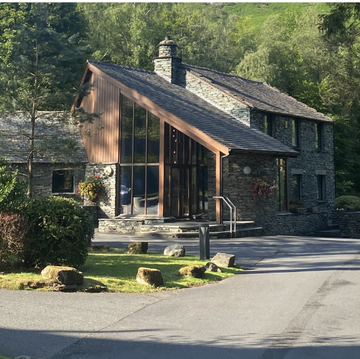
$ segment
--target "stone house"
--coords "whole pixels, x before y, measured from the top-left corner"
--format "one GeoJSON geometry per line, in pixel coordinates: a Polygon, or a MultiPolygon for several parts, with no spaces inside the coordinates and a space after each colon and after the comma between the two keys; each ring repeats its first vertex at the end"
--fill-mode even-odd
{"type": "MultiPolygon", "coordinates": [[[[47,196],[52,195],[72,198],[82,202],[81,198],[76,192],[77,187],[79,182],[84,179],[86,166],[88,161],[86,153],[78,127],[69,123],[64,123],[60,117],[53,120],[54,116],[54,112],[41,112],[37,121],[35,129],[35,141],[33,191],[35,196],[47,196]]],[[[0,157],[5,158],[12,167],[19,169],[20,178],[27,176],[27,161],[30,150],[29,142],[30,128],[30,122],[22,112],[15,115],[5,114],[0,121],[0,157]]]]}
{"type": "Polygon", "coordinates": [[[100,198],[99,205],[104,215],[110,218],[128,218],[132,216],[159,219],[166,217],[183,218],[204,218],[221,222],[229,217],[229,211],[223,200],[229,198],[236,208],[236,221],[250,220],[263,227],[266,234],[309,234],[326,227],[335,196],[335,183],[333,129],[333,120],[272,87],[267,84],[183,63],[177,56],[175,42],[167,36],[159,45],[159,57],[154,60],[154,72],[89,60],[81,83],[92,83],[92,91],[87,97],[78,99],[78,107],[82,106],[86,111],[103,113],[98,122],[82,127],[83,140],[90,163],[87,168],[88,173],[101,175],[106,186],[106,194],[100,198]],[[254,198],[255,181],[264,181],[273,189],[254,198]],[[89,131],[95,131],[99,127],[103,128],[97,136],[84,136],[89,131]]]}

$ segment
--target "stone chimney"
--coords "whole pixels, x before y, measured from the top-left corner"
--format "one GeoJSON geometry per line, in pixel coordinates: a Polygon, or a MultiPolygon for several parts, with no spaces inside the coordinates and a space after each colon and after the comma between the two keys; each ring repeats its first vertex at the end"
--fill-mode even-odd
{"type": "Polygon", "coordinates": [[[176,48],[177,46],[173,40],[171,40],[170,36],[166,36],[165,39],[158,44],[159,50],[159,57],[154,60],[154,71],[159,75],[167,79],[172,83],[178,82],[180,69],[181,59],[176,56],[176,48]]]}

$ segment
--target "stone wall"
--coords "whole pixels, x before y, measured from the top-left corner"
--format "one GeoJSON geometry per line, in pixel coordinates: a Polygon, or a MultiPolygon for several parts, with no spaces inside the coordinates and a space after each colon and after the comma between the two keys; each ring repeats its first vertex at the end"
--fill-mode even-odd
{"type": "Polygon", "coordinates": [[[242,104],[230,94],[226,94],[223,90],[218,89],[215,85],[195,75],[188,71],[186,71],[186,76],[185,83],[186,89],[197,94],[198,96],[203,98],[211,103],[216,106],[221,108],[227,112],[238,118],[242,123],[249,125],[250,123],[250,111],[248,107],[242,104]]]}
{"type": "Polygon", "coordinates": [[[117,188],[118,172],[118,165],[115,163],[89,163],[86,168],[86,172],[85,177],[92,175],[98,175],[102,182],[103,188],[99,196],[98,203],[98,218],[110,218],[115,217],[118,213],[118,197],[116,192],[117,188]]]}
{"type": "Polygon", "coordinates": [[[339,225],[339,228],[341,232],[342,237],[353,238],[360,238],[360,212],[340,211],[336,211],[334,212],[333,213],[333,222],[339,225]]]}
{"type": "MultiPolygon", "coordinates": [[[[276,158],[271,156],[236,154],[232,153],[223,159],[223,195],[228,197],[234,204],[237,208],[237,220],[245,221],[250,220],[255,221],[257,225],[267,227],[267,224],[273,222],[277,213],[277,200],[276,195],[266,196],[261,197],[255,200],[252,196],[253,177],[266,177],[268,182],[273,182],[276,178],[276,158]],[[251,167],[251,174],[245,174],[244,172],[244,167],[251,167]]],[[[229,211],[227,206],[223,206],[223,216],[224,220],[229,220],[229,211]]]]}
{"type": "Polygon", "coordinates": [[[302,214],[284,213],[278,213],[275,223],[269,231],[264,233],[267,235],[275,234],[280,235],[314,235],[319,231],[327,229],[328,221],[328,213],[306,213],[302,214]]]}
{"type": "MultiPolygon", "coordinates": [[[[71,198],[82,204],[82,200],[80,196],[77,192],[77,188],[80,181],[84,179],[85,173],[85,164],[57,164],[39,163],[35,163],[34,166],[33,187],[34,195],[37,196],[51,196],[49,195],[71,198]],[[52,183],[53,171],[57,170],[72,170],[74,175],[74,187],[73,192],[55,193],[52,192],[52,183]]],[[[27,177],[27,169],[25,165],[19,165],[15,167],[19,168],[19,178],[23,179],[27,177]]]]}
{"type": "MultiPolygon", "coordinates": [[[[323,125],[323,150],[316,149],[316,137],[315,125],[316,121],[303,119],[300,119],[300,148],[298,148],[299,154],[298,158],[290,158],[288,164],[289,181],[291,185],[291,178],[293,174],[300,174],[302,179],[301,187],[302,197],[301,199],[305,207],[318,207],[319,211],[324,211],[328,212],[333,205],[335,197],[335,181],[334,148],[333,124],[324,122],[323,125]],[[326,177],[326,195],[325,200],[317,200],[317,174],[324,174],[326,177]]],[[[292,148],[292,118],[284,116],[274,116],[273,125],[273,137],[288,146],[292,148]]],[[[258,112],[251,112],[251,126],[252,126],[264,131],[264,113],[258,112]]],[[[290,200],[292,196],[290,191],[290,200]]]]}

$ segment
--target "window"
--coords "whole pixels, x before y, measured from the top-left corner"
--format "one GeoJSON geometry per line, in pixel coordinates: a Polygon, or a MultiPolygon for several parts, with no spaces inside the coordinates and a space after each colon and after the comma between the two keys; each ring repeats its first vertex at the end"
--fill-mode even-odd
{"type": "Polygon", "coordinates": [[[293,174],[292,177],[292,188],[291,199],[301,201],[302,197],[302,193],[301,189],[302,185],[302,175],[298,174],[293,174]]]}
{"type": "Polygon", "coordinates": [[[74,191],[74,187],[73,172],[69,170],[55,170],[57,171],[53,171],[52,182],[52,192],[55,193],[61,193],[68,192],[73,193],[74,191]]]}
{"type": "Polygon", "coordinates": [[[278,210],[281,211],[287,211],[288,209],[288,182],[287,167],[287,163],[286,159],[277,158],[277,188],[278,210]]]}
{"type": "Polygon", "coordinates": [[[319,123],[315,123],[315,137],[316,135],[315,143],[316,149],[320,151],[323,150],[323,123],[317,122],[319,123]]]}
{"type": "Polygon", "coordinates": [[[159,208],[159,164],[160,122],[159,118],[150,113],[140,106],[124,96],[121,96],[121,150],[120,159],[121,173],[120,190],[119,188],[121,213],[126,214],[148,214],[157,215],[159,208]]]}
{"type": "Polygon", "coordinates": [[[326,176],[324,175],[317,175],[317,199],[323,201],[326,199],[326,176]]]}
{"type": "Polygon", "coordinates": [[[264,117],[264,132],[269,135],[272,136],[273,136],[273,125],[274,119],[273,121],[273,116],[269,114],[265,114],[264,117]]]}
{"type": "Polygon", "coordinates": [[[300,148],[300,121],[297,119],[292,119],[292,144],[293,148],[300,148]]]}

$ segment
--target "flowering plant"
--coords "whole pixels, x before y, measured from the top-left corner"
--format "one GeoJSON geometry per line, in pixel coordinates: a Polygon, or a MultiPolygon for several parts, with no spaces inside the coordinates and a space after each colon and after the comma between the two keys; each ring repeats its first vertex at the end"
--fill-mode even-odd
{"type": "Polygon", "coordinates": [[[80,181],[79,185],[78,186],[78,192],[81,196],[82,197],[94,202],[96,201],[101,190],[102,186],[101,180],[100,180],[99,176],[95,175],[96,176],[90,176],[85,179],[85,181],[80,181]]]}
{"type": "Polygon", "coordinates": [[[258,177],[252,179],[252,188],[251,190],[253,199],[255,200],[260,197],[263,196],[267,196],[272,195],[275,193],[276,187],[275,180],[271,183],[267,181],[266,177],[258,177]]]}

